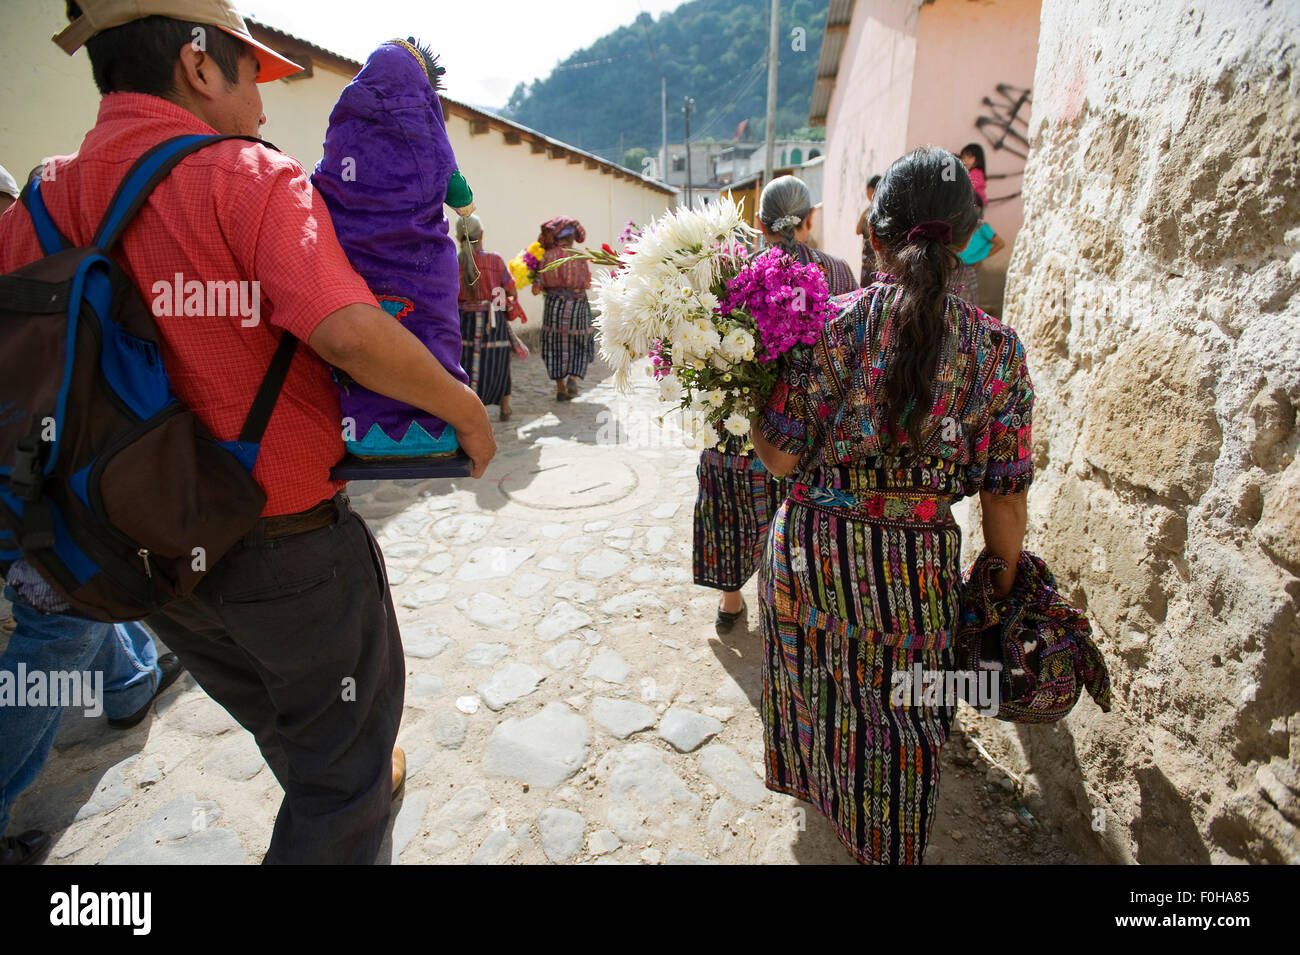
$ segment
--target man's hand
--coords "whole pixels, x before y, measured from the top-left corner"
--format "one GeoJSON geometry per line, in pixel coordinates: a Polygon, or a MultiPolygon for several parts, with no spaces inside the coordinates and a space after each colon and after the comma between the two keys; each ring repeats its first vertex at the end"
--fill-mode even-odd
{"type": "Polygon", "coordinates": [[[319,323],[307,343],[323,360],[347,373],[362,386],[435,415],[455,428],[461,447],[473,462],[472,477],[481,477],[497,450],[487,411],[473,391],[446,371],[422,343],[389,314],[374,306],[358,303],[336,310],[319,323]]]}
{"type": "Polygon", "coordinates": [[[473,462],[471,477],[476,479],[481,477],[496,453],[496,445],[493,431],[485,410],[481,425],[470,429],[457,428],[457,436],[461,449],[473,462]]]}

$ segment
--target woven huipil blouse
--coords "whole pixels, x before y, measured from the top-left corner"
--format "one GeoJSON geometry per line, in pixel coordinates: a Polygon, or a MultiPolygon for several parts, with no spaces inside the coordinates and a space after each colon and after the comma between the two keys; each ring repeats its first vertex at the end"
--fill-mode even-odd
{"type": "Polygon", "coordinates": [[[885,375],[896,350],[894,312],[902,287],[887,279],[834,300],[840,311],[813,345],[800,348],[758,419],[762,434],[778,449],[801,457],[774,541],[773,597],[778,613],[805,626],[886,645],[935,650],[946,648],[958,624],[960,534],[948,511],[954,501],[982,490],[1007,494],[1025,491],[1032,479],[1031,417],[1034,394],[1024,350],[1015,332],[968,302],[951,295],[945,299],[945,337],[934,382],[934,401],[921,428],[922,444],[916,447],[886,418],[885,375]]]}

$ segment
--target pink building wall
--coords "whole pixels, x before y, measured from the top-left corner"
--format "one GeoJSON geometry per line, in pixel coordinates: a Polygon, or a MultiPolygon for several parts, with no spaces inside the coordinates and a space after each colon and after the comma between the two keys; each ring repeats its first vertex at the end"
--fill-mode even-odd
{"type": "MultiPolygon", "coordinates": [[[[1027,144],[1007,134],[1003,150],[992,148],[1002,131],[988,124],[982,130],[976,126],[978,117],[1007,118],[1020,91],[1033,88],[1042,0],[937,0],[922,7],[917,30],[915,68],[906,137],[907,149],[924,144],[940,145],[955,152],[971,141],[984,146],[988,179],[986,220],[1008,245],[980,266],[980,302],[989,308],[1000,304],[1013,240],[1023,221],[1022,174],[1025,160],[1011,151],[1027,154],[1027,144]],[[998,92],[999,83],[1016,89],[1008,97],[998,92]],[[1007,178],[991,178],[1003,173],[1007,178]]],[[[1027,140],[1030,104],[1020,107],[1012,129],[1027,140]]]]}
{"type": "MultiPolygon", "coordinates": [[[[1005,118],[1013,104],[997,91],[1000,83],[1020,90],[1032,88],[1037,52],[1041,0],[936,0],[922,4],[900,0],[857,0],[827,117],[828,139],[825,192],[825,249],[854,263],[860,260],[861,244],[853,229],[865,204],[865,182],[907,150],[930,143],[955,151],[970,141],[984,145],[989,176],[1007,175],[989,180],[987,220],[1008,245],[980,268],[980,299],[984,305],[998,311],[1012,244],[1024,217],[1021,198],[994,201],[1020,191],[1024,160],[1009,150],[992,148],[1001,131],[989,125],[983,132],[977,125],[979,117],[1005,118]]],[[[1012,129],[1027,138],[1029,103],[1020,109],[1012,129]]],[[[1026,144],[1008,135],[1005,144],[1020,153],[1027,153],[1026,144]]]]}
{"type": "Polygon", "coordinates": [[[880,172],[904,151],[915,56],[916,4],[885,0],[857,0],[845,45],[827,118],[827,146],[823,192],[823,249],[848,261],[856,271],[861,258],[861,240],[854,234],[857,221],[866,204],[864,186],[872,175],[880,172]]]}

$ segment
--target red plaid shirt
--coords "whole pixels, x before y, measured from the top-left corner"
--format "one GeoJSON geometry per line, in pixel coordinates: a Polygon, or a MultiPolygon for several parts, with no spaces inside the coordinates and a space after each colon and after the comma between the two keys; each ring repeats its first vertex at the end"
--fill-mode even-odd
{"type": "MultiPolygon", "coordinates": [[[[158,299],[155,282],[172,288],[179,272],[183,280],[260,283],[260,322],[243,328],[241,315],[157,317],[165,364],[173,390],[219,440],[235,440],[284,329],[305,342],[319,322],[337,309],[355,303],[378,304],[338,244],[328,212],[299,163],[285,154],[244,141],[232,140],[211,146],[183,160],[154,191],[126,231],[114,255],[148,304],[158,299]]],[[[133,162],[147,149],[176,135],[216,132],[191,112],[158,97],[119,92],[103,97],[97,122],[75,155],[55,158],[53,180],[42,181],[41,192],[54,223],[77,246],[89,244],[114,192],[133,162]]],[[[254,475],[268,496],[264,515],[294,514],[332,496],[344,484],[329,481],[328,471],[343,455],[338,393],[323,362],[306,346],[299,348],[264,437],[254,475]]],[[[43,256],[26,208],[15,202],[0,219],[0,272],[10,272],[43,256]]]]}

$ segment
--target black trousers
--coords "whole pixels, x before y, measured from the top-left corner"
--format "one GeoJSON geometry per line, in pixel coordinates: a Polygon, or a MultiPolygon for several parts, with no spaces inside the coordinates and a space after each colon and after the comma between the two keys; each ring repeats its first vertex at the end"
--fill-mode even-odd
{"type": "Polygon", "coordinates": [[[379,546],[343,494],[335,499],[337,514],[332,525],[283,538],[265,539],[261,523],[214,566],[192,594],[146,621],[179,657],[201,687],[251,733],[285,792],[264,863],[374,863],[387,825],[391,802],[391,757],[404,703],[405,667],[398,626],[379,546]]]}

